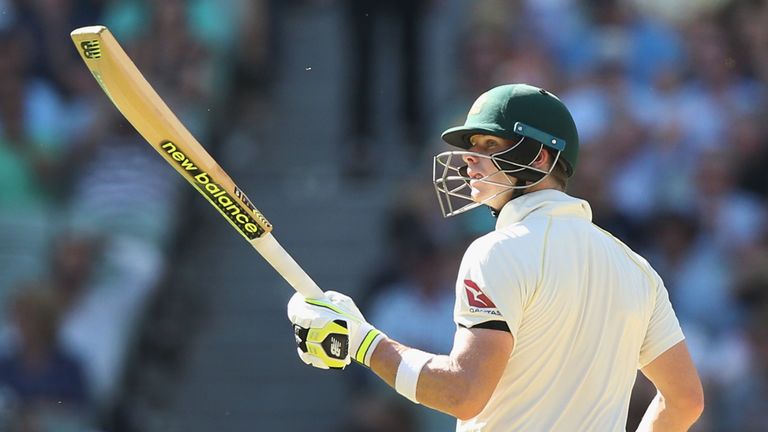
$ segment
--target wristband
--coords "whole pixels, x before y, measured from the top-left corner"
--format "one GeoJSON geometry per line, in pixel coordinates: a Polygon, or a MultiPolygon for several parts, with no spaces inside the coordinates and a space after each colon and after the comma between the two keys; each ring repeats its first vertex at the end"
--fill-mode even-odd
{"type": "Polygon", "coordinates": [[[415,403],[419,403],[416,399],[416,392],[418,380],[421,371],[424,366],[434,355],[415,349],[408,349],[401,354],[401,361],[398,367],[395,379],[395,390],[399,393],[415,403]]]}
{"type": "Polygon", "coordinates": [[[359,363],[369,368],[370,368],[370,364],[371,358],[377,346],[386,336],[385,334],[371,326],[367,325],[360,330],[364,331],[367,330],[360,345],[355,353],[352,353],[352,358],[359,363]]]}

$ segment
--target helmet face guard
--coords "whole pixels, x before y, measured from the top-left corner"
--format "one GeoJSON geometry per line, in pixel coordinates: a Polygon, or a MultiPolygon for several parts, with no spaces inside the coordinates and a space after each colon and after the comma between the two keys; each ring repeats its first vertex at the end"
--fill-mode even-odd
{"type": "Polygon", "coordinates": [[[513,129],[521,138],[510,148],[500,152],[488,155],[467,151],[449,151],[440,153],[433,158],[433,181],[442,213],[444,217],[454,216],[488,203],[500,195],[513,190],[524,190],[540,182],[549,175],[557,164],[565,142],[560,139],[518,122],[513,129]],[[464,161],[464,156],[490,160],[498,170],[497,172],[473,181],[501,187],[500,191],[480,201],[475,201],[471,195],[470,179],[467,173],[467,165],[464,161]],[[549,169],[545,170],[533,167],[532,164],[546,148],[556,150],[554,159],[549,169]],[[512,183],[508,177],[515,177],[518,182],[512,183]]]}

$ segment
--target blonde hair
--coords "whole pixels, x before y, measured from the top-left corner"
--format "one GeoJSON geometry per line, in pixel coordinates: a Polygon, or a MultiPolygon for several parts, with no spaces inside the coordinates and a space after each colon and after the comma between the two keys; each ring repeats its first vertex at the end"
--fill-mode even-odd
{"type": "MultiPolygon", "coordinates": [[[[564,192],[568,189],[569,176],[567,174],[566,162],[562,159],[558,159],[556,164],[551,171],[549,175],[554,181],[558,187],[558,189],[564,192]]],[[[554,151],[548,150],[547,151],[554,160],[555,155],[554,151]]]]}

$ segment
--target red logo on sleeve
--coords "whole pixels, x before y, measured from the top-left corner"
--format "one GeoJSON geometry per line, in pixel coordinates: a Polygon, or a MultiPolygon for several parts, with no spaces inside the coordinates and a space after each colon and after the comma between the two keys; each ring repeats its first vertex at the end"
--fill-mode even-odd
{"type": "Polygon", "coordinates": [[[497,307],[486,294],[484,294],[477,284],[471,280],[465,278],[464,285],[468,300],[469,304],[474,307],[481,308],[495,308],[497,307]]]}

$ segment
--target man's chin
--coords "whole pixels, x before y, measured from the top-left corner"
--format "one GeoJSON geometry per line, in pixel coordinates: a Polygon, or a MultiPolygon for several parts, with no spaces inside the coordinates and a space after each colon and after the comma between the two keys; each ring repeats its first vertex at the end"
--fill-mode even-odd
{"type": "Polygon", "coordinates": [[[478,203],[483,204],[496,209],[499,209],[512,199],[513,195],[513,190],[506,191],[496,196],[492,196],[496,193],[484,193],[477,191],[473,189],[471,196],[473,200],[478,203]]]}

